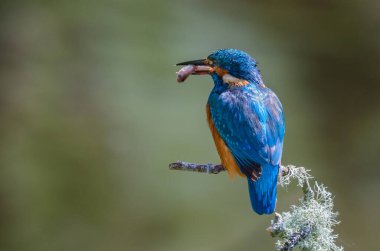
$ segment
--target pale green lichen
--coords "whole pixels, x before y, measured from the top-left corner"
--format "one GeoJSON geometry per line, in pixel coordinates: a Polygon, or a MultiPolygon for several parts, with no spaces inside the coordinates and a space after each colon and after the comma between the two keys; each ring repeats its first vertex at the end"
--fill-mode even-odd
{"type": "Polygon", "coordinates": [[[327,191],[326,187],[316,182],[312,187],[310,183],[313,177],[302,167],[287,166],[283,172],[285,173],[280,180],[280,184],[285,187],[289,185],[292,180],[297,180],[299,186],[303,188],[304,196],[300,200],[299,205],[292,205],[290,211],[280,214],[276,213],[275,219],[271,222],[271,226],[268,229],[272,235],[279,237],[276,246],[278,250],[290,250],[297,246],[300,250],[321,251],[325,251],[329,250],[336,251],[342,251],[344,247],[340,247],[335,244],[337,235],[333,233],[333,227],[339,224],[337,217],[338,213],[333,211],[333,197],[331,193],[327,191]]]}
{"type": "Polygon", "coordinates": [[[282,187],[286,187],[290,184],[292,180],[296,179],[298,183],[298,186],[302,187],[305,185],[303,184],[308,184],[309,180],[313,179],[313,177],[309,173],[310,170],[307,170],[303,167],[298,167],[291,165],[287,165],[289,166],[281,166],[281,172],[284,174],[280,176],[279,182],[282,187]]]}

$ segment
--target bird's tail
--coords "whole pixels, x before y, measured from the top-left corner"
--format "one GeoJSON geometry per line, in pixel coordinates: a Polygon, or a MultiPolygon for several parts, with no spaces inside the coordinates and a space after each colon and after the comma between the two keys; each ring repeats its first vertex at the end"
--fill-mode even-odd
{"type": "Polygon", "coordinates": [[[255,212],[261,215],[264,214],[270,214],[274,212],[276,204],[277,184],[277,178],[279,169],[278,166],[268,165],[263,165],[262,168],[262,172],[261,176],[258,180],[254,181],[248,178],[249,193],[252,207],[255,212]]]}

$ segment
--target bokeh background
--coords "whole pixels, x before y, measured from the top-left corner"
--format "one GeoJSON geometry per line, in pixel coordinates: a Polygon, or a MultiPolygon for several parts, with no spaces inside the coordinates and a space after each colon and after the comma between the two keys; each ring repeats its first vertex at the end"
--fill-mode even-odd
{"type": "MultiPolygon", "coordinates": [[[[265,230],[272,216],[256,216],[250,208],[245,181],[241,178],[231,181],[225,174],[211,175],[169,171],[168,163],[178,160],[206,163],[219,161],[205,119],[204,107],[212,85],[210,77],[191,77],[184,85],[175,82],[176,62],[206,57],[214,49],[232,47],[247,51],[259,61],[265,83],[277,93],[284,106],[287,126],[283,162],[308,167],[317,179],[327,185],[334,195],[341,222],[335,231],[340,235],[338,243],[348,250],[376,250],[379,224],[380,194],[379,154],[380,150],[380,29],[379,2],[374,0],[216,1],[85,1],[23,1],[1,0],[0,9],[0,250],[201,250],[274,250],[274,241],[265,230]]],[[[298,188],[279,192],[278,211],[286,210],[301,196],[298,188]]]]}

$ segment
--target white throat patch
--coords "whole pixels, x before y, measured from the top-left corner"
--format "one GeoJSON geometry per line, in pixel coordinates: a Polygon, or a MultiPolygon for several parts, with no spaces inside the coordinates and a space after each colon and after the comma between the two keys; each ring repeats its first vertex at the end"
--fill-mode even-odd
{"type": "Polygon", "coordinates": [[[224,83],[226,83],[232,86],[244,86],[249,84],[250,83],[246,80],[237,78],[229,74],[224,74],[222,78],[224,83]]]}

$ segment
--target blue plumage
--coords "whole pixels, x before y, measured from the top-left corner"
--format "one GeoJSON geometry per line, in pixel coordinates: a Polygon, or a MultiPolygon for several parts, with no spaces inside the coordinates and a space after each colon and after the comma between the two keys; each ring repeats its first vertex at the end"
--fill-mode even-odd
{"type": "MultiPolygon", "coordinates": [[[[264,85],[256,61],[244,52],[234,49],[223,49],[210,54],[204,62],[213,69],[210,73],[214,81],[214,86],[209,96],[208,102],[209,112],[211,116],[211,124],[216,128],[218,135],[214,135],[214,140],[220,136],[240,170],[247,177],[250,197],[253,210],[259,214],[270,214],[275,210],[277,177],[281,160],[285,128],[283,112],[281,104],[275,93],[264,85]]],[[[226,159],[223,155],[230,154],[220,150],[221,146],[216,143],[221,160],[226,159]]],[[[224,165],[231,165],[225,161],[224,165]]]]}
{"type": "Polygon", "coordinates": [[[251,180],[253,179],[247,178],[248,184],[249,193],[252,209],[257,213],[261,215],[264,214],[270,214],[274,212],[276,204],[276,200],[277,190],[276,188],[277,184],[278,166],[274,166],[269,164],[267,164],[262,167],[262,173],[261,177],[256,181],[251,180]]]}

